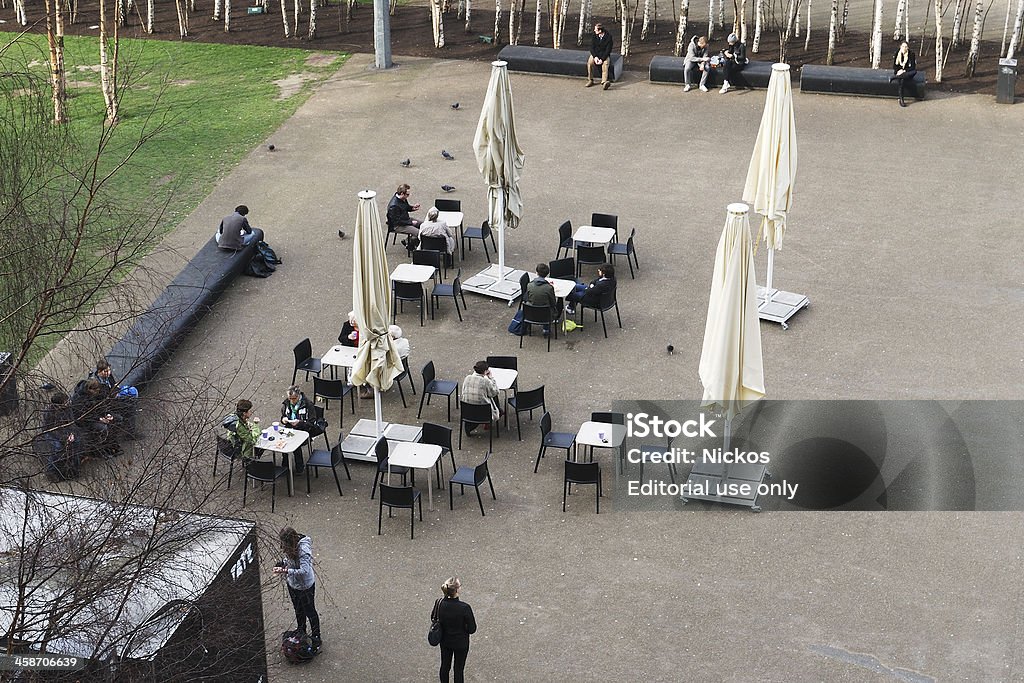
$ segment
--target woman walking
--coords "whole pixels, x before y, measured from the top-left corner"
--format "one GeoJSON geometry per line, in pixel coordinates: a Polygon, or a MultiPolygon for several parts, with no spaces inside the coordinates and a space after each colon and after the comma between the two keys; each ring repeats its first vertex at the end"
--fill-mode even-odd
{"type": "Polygon", "coordinates": [[[315,654],[319,654],[321,647],[320,619],[315,607],[315,576],[312,564],[312,540],[307,536],[302,535],[290,527],[285,527],[280,531],[279,538],[285,559],[274,567],[274,573],[285,577],[288,590],[295,612],[298,630],[302,633],[306,633],[306,621],[310,623],[312,646],[315,654]]]}
{"type": "Polygon", "coordinates": [[[476,632],[477,627],[472,609],[469,605],[459,599],[461,584],[457,577],[449,577],[441,587],[444,597],[436,601],[430,619],[439,621],[442,629],[442,638],[440,644],[441,659],[439,673],[440,683],[448,683],[453,660],[455,668],[454,675],[454,683],[464,683],[464,670],[469,650],[469,636],[476,632]]]}

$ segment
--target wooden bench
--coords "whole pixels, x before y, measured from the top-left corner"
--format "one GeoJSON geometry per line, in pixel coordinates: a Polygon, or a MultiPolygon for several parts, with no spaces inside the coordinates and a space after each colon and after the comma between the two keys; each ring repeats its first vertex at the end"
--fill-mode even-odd
{"type": "MultiPolygon", "coordinates": [[[[589,52],[581,50],[557,49],[532,46],[507,45],[498,53],[498,59],[507,62],[509,71],[536,73],[584,78],[586,75],[589,52]]],[[[623,70],[623,59],[621,54],[612,54],[609,75],[611,81],[617,81],[621,78],[623,70]]],[[[600,67],[595,67],[598,78],[594,80],[600,80],[600,67]]]]}
{"type": "MultiPolygon", "coordinates": [[[[649,69],[649,81],[656,83],[684,84],[684,58],[668,56],[654,56],[651,61],[649,69]]],[[[773,62],[765,61],[749,61],[732,85],[738,87],[766,89],[770,80],[773,62]]],[[[707,82],[708,87],[720,87],[724,79],[724,69],[716,68],[710,70],[707,82]]],[[[699,76],[693,84],[696,87],[699,83],[699,76]]]]}
{"type": "MultiPolygon", "coordinates": [[[[802,92],[829,94],[836,94],[898,98],[898,87],[896,83],[889,80],[892,75],[891,69],[876,69],[855,67],[808,64],[802,67],[801,72],[800,88],[802,92]]],[[[906,94],[922,101],[925,96],[926,77],[923,71],[918,71],[913,82],[913,87],[908,87],[906,94]]]]}
{"type": "Polygon", "coordinates": [[[254,228],[254,239],[249,245],[235,252],[219,249],[213,237],[207,242],[145,312],[139,317],[125,335],[117,341],[106,357],[120,385],[141,387],[151,380],[185,336],[210,309],[216,299],[236,277],[244,272],[256,251],[256,244],[264,238],[262,230],[254,228]]]}

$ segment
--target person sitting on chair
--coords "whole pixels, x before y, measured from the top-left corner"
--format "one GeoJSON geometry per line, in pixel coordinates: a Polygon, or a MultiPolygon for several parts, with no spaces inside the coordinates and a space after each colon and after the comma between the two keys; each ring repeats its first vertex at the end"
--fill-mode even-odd
{"type": "Polygon", "coordinates": [[[387,207],[386,214],[386,222],[390,229],[396,232],[410,236],[402,240],[402,244],[410,251],[416,248],[418,242],[419,228],[421,224],[419,220],[411,218],[410,212],[419,210],[421,204],[410,204],[408,200],[411,188],[408,184],[402,183],[396,190],[387,207]]]}
{"type": "Polygon", "coordinates": [[[281,414],[281,424],[309,433],[310,438],[320,435],[325,431],[313,421],[312,413],[313,413],[311,402],[307,399],[299,387],[294,385],[288,388],[285,399],[282,403],[281,414]]]}
{"type": "MultiPolygon", "coordinates": [[[[498,393],[497,384],[486,361],[478,361],[474,366],[474,371],[465,377],[461,389],[461,400],[467,404],[484,405],[490,405],[492,419],[496,420],[500,418],[501,412],[497,405],[498,393]]],[[[466,435],[471,435],[476,428],[476,424],[466,423],[465,428],[466,435]]],[[[485,430],[489,430],[491,425],[485,425],[485,430]]]]}
{"type": "MultiPolygon", "coordinates": [[[[526,302],[535,306],[544,306],[550,308],[553,319],[558,309],[557,300],[553,285],[546,279],[550,272],[549,266],[544,263],[538,263],[535,268],[537,275],[527,286],[526,302]]],[[[543,325],[544,336],[550,333],[550,325],[543,325]]]]}
{"type": "Polygon", "coordinates": [[[435,207],[431,207],[427,212],[426,216],[427,220],[420,224],[419,231],[419,237],[444,237],[446,241],[447,252],[450,256],[454,251],[456,247],[456,239],[452,228],[447,225],[445,221],[439,220],[439,210],[435,207]]]}
{"type": "Polygon", "coordinates": [[[400,358],[404,360],[410,355],[410,344],[408,339],[403,337],[403,331],[398,325],[391,325],[389,328],[389,333],[393,340],[395,346],[400,358]]]}
{"type": "Polygon", "coordinates": [[[596,307],[599,303],[602,295],[610,291],[614,292],[616,286],[614,266],[606,263],[598,267],[598,277],[588,285],[577,284],[572,292],[566,297],[569,302],[566,306],[566,312],[571,315],[575,314],[575,308],[573,304],[579,302],[588,307],[596,307]]]}
{"type": "Polygon", "coordinates": [[[342,345],[352,347],[358,347],[359,343],[359,331],[354,311],[349,311],[347,321],[343,324],[338,340],[342,345]]]}
{"type": "Polygon", "coordinates": [[[249,223],[246,217],[249,211],[248,206],[240,205],[235,208],[234,213],[222,219],[215,237],[218,247],[227,250],[239,250],[250,244],[256,237],[256,233],[249,223]]]}

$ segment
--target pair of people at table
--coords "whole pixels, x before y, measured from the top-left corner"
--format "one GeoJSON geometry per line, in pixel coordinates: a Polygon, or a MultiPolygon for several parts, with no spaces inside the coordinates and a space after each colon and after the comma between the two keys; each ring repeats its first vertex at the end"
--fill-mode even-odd
{"type": "MultiPolygon", "coordinates": [[[[568,303],[565,310],[571,315],[575,314],[574,304],[581,303],[585,306],[595,307],[599,305],[601,297],[606,293],[614,290],[616,286],[614,266],[606,263],[598,267],[598,276],[588,284],[577,283],[574,288],[566,297],[568,303]]],[[[549,265],[540,262],[536,267],[537,276],[527,285],[526,302],[534,306],[545,306],[550,308],[553,313],[557,313],[558,303],[553,286],[547,279],[550,272],[549,265]]],[[[544,333],[548,334],[550,326],[544,325],[544,333]]]]}
{"type": "Polygon", "coordinates": [[[404,183],[399,185],[387,208],[387,221],[392,230],[410,236],[402,240],[402,244],[410,251],[418,247],[422,237],[444,237],[446,241],[447,253],[452,255],[456,247],[456,236],[451,227],[447,225],[445,221],[439,219],[439,210],[435,207],[429,208],[426,215],[426,221],[422,222],[411,217],[411,212],[419,210],[420,204],[410,204],[409,199],[411,189],[409,185],[404,183]]]}
{"type": "MultiPolygon", "coordinates": [[[[344,322],[338,339],[342,345],[354,348],[359,347],[359,330],[354,311],[349,311],[347,322],[344,322]]],[[[404,360],[410,354],[410,344],[408,339],[404,338],[402,329],[396,325],[391,325],[388,329],[400,358],[404,360]]],[[[372,391],[367,387],[360,387],[360,398],[372,398],[372,391]]]]}
{"type": "MultiPolygon", "coordinates": [[[[262,456],[263,450],[257,447],[261,434],[260,418],[253,416],[253,403],[245,398],[236,402],[236,413],[237,419],[234,430],[234,441],[240,448],[243,461],[253,460],[262,456]]],[[[282,425],[310,433],[310,438],[322,434],[324,430],[313,421],[311,404],[298,386],[290,386],[281,407],[281,421],[282,425]]],[[[299,448],[292,453],[293,472],[297,474],[304,472],[304,460],[299,448]]]]}

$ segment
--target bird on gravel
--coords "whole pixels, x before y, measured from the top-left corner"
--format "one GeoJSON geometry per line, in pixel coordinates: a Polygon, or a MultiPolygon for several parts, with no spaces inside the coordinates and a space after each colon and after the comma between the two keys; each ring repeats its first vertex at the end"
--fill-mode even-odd
{"type": "Polygon", "coordinates": [[[448,193],[452,192],[456,190],[456,187],[446,184],[445,184],[441,186],[441,188],[444,192],[448,193]]]}
{"type": "Polygon", "coordinates": [[[346,233],[342,230],[339,229],[338,231],[338,235],[340,239],[345,239],[346,237],[346,233]]]}
{"type": "Polygon", "coordinates": [[[451,109],[456,110],[458,110],[460,106],[460,102],[456,102],[451,104],[451,109]]]}
{"type": "Polygon", "coordinates": [[[668,344],[666,349],[668,354],[671,355],[674,353],[675,348],[672,344],[668,344]]]}
{"type": "Polygon", "coordinates": [[[456,158],[446,150],[442,150],[441,154],[444,159],[449,160],[453,160],[456,158]]]}
{"type": "Polygon", "coordinates": [[[408,158],[400,162],[400,165],[406,168],[410,167],[411,165],[411,159],[408,158]]]}

